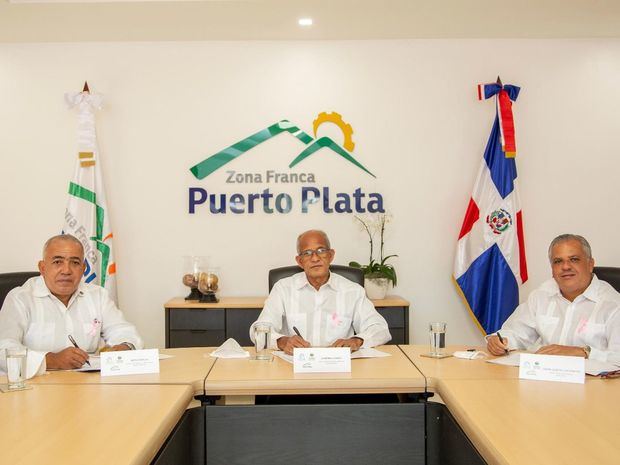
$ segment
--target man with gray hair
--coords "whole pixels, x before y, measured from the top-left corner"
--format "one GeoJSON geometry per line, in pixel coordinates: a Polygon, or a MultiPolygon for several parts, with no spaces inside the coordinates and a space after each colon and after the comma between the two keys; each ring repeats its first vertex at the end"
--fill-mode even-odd
{"type": "MultiPolygon", "coordinates": [[[[366,295],[363,287],[335,273],[330,272],[329,267],[335,255],[335,251],[331,247],[329,239],[323,231],[309,230],[299,235],[297,242],[297,251],[296,262],[304,271],[280,280],[274,286],[256,323],[269,323],[273,329],[270,344],[271,348],[277,348],[289,354],[293,354],[293,349],[314,346],[350,347],[353,352],[361,347],[371,347],[387,343],[391,338],[386,321],[376,310],[366,295]]],[[[250,338],[254,338],[253,325],[250,329],[250,338]]]]}
{"type": "Polygon", "coordinates": [[[548,254],[552,272],[552,277],[529,295],[527,301],[521,304],[505,322],[499,332],[501,339],[497,333],[487,336],[487,348],[493,355],[501,355],[512,349],[526,349],[541,354],[577,356],[620,364],[620,295],[609,283],[599,280],[593,272],[594,262],[589,243],[580,235],[564,234],[555,238],[550,244],[548,254]]]}
{"type": "MultiPolygon", "coordinates": [[[[8,292],[0,313],[0,349],[28,347],[27,372],[28,377],[43,373],[47,369],[71,369],[81,367],[88,359],[88,353],[94,353],[103,342],[109,346],[107,350],[128,350],[142,347],[142,341],[133,325],[127,322],[104,288],[81,282],[85,267],[83,246],[78,239],[70,235],[59,235],[51,238],[45,243],[42,260],[37,264],[41,275],[30,279],[23,285],[8,292]]],[[[0,362],[0,369],[6,370],[4,358],[0,362]]]]}

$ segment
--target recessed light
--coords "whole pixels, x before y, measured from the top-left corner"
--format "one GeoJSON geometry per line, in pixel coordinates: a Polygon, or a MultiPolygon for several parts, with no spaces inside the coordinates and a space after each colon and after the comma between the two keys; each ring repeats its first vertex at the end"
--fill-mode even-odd
{"type": "Polygon", "coordinates": [[[298,20],[298,24],[301,26],[310,26],[314,23],[313,22],[312,18],[302,18],[298,20]]]}

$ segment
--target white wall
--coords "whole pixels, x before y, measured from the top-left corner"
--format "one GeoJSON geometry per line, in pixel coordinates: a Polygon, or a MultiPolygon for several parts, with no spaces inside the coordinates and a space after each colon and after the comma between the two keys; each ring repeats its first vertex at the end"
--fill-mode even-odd
{"type": "MultiPolygon", "coordinates": [[[[220,267],[224,295],[265,295],[267,269],[293,262],[295,235],[313,226],[328,230],[337,251],[337,263],[366,259],[368,244],[349,216],[294,213],[214,216],[205,212],[187,215],[187,187],[200,186],[217,192],[233,192],[221,173],[197,182],[187,169],[221,149],[285,117],[310,132],[313,120],[320,111],[338,111],[354,127],[355,156],[378,176],[375,181],[334,156],[318,155],[299,165],[299,170],[316,172],[320,182],[348,192],[357,186],[383,193],[394,218],[387,235],[387,252],[400,254],[395,263],[401,280],[395,292],[410,300],[413,343],[426,343],[426,323],[430,320],[448,321],[450,343],[478,343],[481,337],[452,285],[451,274],[455,243],[494,115],[493,102],[477,102],[474,85],[501,77],[506,82],[523,87],[515,109],[519,173],[530,275],[522,296],[549,275],[545,254],[549,239],[562,232],[577,232],[589,237],[599,264],[618,265],[620,138],[620,40],[424,40],[415,41],[8,44],[0,45],[0,219],[0,272],[35,269],[43,241],[61,228],[68,181],[74,170],[76,116],[63,105],[63,92],[80,89],[85,79],[107,98],[105,110],[98,114],[98,133],[114,230],[121,306],[151,346],[164,347],[164,301],[186,292],[181,283],[183,254],[206,254],[220,267]]],[[[245,171],[284,168],[301,147],[291,137],[282,136],[265,143],[230,168],[245,171]]],[[[272,187],[272,191],[296,192],[299,187],[272,187]]]]}

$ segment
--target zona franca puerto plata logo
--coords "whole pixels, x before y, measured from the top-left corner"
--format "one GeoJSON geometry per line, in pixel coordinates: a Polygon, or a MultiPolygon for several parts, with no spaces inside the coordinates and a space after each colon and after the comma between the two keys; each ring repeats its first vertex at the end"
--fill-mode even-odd
{"type": "MultiPolygon", "coordinates": [[[[359,186],[351,192],[335,192],[330,186],[318,184],[319,175],[313,172],[305,173],[267,169],[261,172],[238,172],[234,170],[226,170],[225,184],[267,184],[261,191],[245,193],[223,193],[211,192],[202,187],[189,187],[188,208],[190,215],[200,210],[207,211],[213,214],[225,214],[229,212],[235,214],[254,213],[260,211],[267,213],[289,213],[294,210],[295,205],[299,205],[299,212],[307,213],[313,209],[321,209],[325,213],[366,213],[384,212],[383,196],[376,192],[366,192],[359,186]],[[299,184],[298,198],[296,203],[290,192],[273,192],[270,185],[287,186],[299,184]]],[[[364,172],[364,176],[377,177],[351,155],[355,147],[352,126],[345,122],[340,114],[321,112],[313,122],[314,138],[288,120],[282,120],[210,156],[189,169],[196,179],[203,180],[229,163],[247,153],[260,144],[280,134],[285,133],[293,136],[305,146],[289,164],[287,168],[292,169],[312,155],[324,149],[323,153],[341,157],[357,170],[364,172]],[[341,130],[343,137],[342,146],[327,136],[317,137],[318,127],[324,123],[333,123],[341,130]]]]}

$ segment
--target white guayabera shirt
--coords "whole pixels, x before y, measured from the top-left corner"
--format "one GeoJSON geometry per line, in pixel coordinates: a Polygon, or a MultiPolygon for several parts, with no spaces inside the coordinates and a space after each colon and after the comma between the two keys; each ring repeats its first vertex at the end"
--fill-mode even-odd
{"type": "MultiPolygon", "coordinates": [[[[328,281],[318,291],[308,282],[304,271],[278,281],[273,288],[256,323],[270,323],[272,328],[270,347],[277,348],[277,339],[283,336],[291,336],[295,334],[293,327],[297,328],[303,337],[314,347],[328,346],[338,339],[343,339],[358,336],[364,340],[362,347],[371,347],[384,344],[391,339],[387,323],[366,296],[364,288],[335,273],[331,273],[328,281]]],[[[250,329],[250,336],[253,341],[253,325],[250,329]]]]}
{"type": "MultiPolygon", "coordinates": [[[[13,289],[8,293],[0,312],[0,349],[15,347],[28,347],[27,372],[28,378],[46,371],[45,356],[48,352],[58,352],[72,345],[67,336],[72,335],[80,348],[91,353],[96,351],[102,339],[109,345],[117,345],[125,342],[132,343],[138,350],[144,346],[134,326],[125,320],[122,313],[116,306],[106,290],[96,285],[80,283],[78,289],[70,299],[67,307],[49,291],[41,276],[29,279],[23,286],[13,289]]],[[[5,359],[3,356],[0,360],[0,370],[6,371],[5,359]]]]}
{"type": "Polygon", "coordinates": [[[555,280],[551,279],[545,282],[528,296],[528,300],[519,306],[503,325],[500,331],[502,336],[509,339],[509,349],[522,349],[535,350],[542,346],[553,344],[582,347],[588,344],[591,348],[590,358],[613,363],[620,363],[620,295],[612,286],[593,275],[592,281],[586,290],[572,302],[563,297],[555,280]]]}

